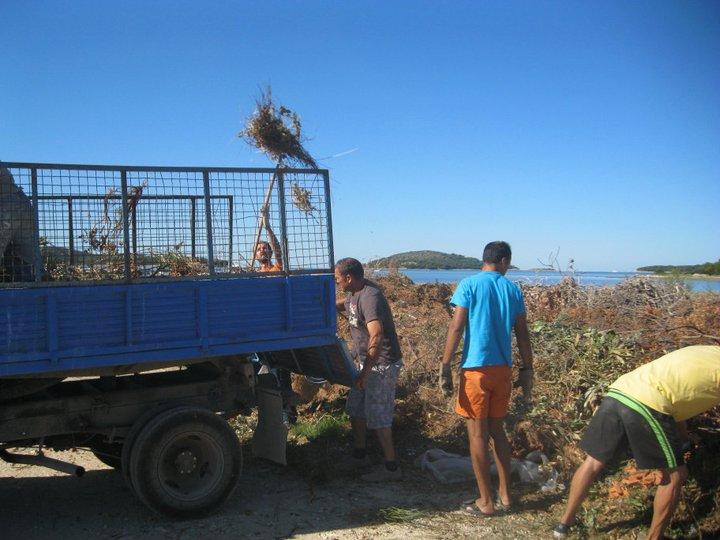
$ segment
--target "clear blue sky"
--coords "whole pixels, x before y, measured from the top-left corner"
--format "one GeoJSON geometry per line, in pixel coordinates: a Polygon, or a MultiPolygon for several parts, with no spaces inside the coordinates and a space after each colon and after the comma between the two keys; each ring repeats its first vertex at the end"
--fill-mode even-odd
{"type": "Polygon", "coordinates": [[[629,270],[645,264],[691,264],[720,259],[720,3],[715,1],[642,2],[318,1],[64,1],[0,0],[0,160],[149,165],[267,166],[271,162],[236,138],[262,86],[271,84],[277,101],[300,113],[309,140],[307,147],[330,172],[332,180],[336,257],[351,256],[364,260],[407,250],[432,249],[480,257],[485,242],[504,238],[513,245],[515,265],[528,269],[559,247],[561,264],[573,257],[578,270],[629,270]]]}

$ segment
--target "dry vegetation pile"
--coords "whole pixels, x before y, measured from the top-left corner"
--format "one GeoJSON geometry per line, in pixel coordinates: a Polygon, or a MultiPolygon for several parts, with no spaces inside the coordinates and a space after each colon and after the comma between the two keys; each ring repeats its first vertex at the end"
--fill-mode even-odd
{"type": "MultiPolygon", "coordinates": [[[[524,405],[517,389],[508,419],[508,429],[516,456],[523,456],[529,451],[539,449],[551,458],[553,466],[568,477],[584,456],[576,444],[610,383],[622,374],[669,351],[690,344],[720,344],[720,295],[712,293],[692,293],[679,283],[640,277],[630,279],[612,288],[581,287],[570,277],[555,286],[523,285],[535,359],[536,382],[532,406],[524,405]]],[[[383,288],[392,308],[405,362],[398,390],[397,432],[398,446],[430,447],[435,446],[467,452],[466,436],[462,422],[452,411],[452,400],[444,399],[437,389],[437,371],[451,314],[448,303],[454,287],[444,284],[414,285],[407,277],[396,274],[375,279],[383,288]]],[[[700,440],[688,458],[691,476],[675,521],[682,526],[713,534],[720,532],[720,413],[717,408],[691,421],[690,429],[700,440]]],[[[605,520],[611,523],[623,520],[649,521],[647,498],[651,498],[654,479],[640,473],[617,470],[609,476],[590,502],[585,518],[588,528],[597,529],[605,520]]],[[[337,398],[336,391],[322,392],[318,398],[327,402],[337,398]]],[[[340,319],[340,333],[348,339],[347,323],[340,319]]],[[[309,409],[319,409],[317,401],[309,409]]]]}
{"type": "Polygon", "coordinates": [[[271,159],[279,164],[284,163],[297,164],[311,168],[317,168],[317,164],[310,154],[303,146],[302,127],[299,115],[282,105],[278,106],[273,101],[271,89],[269,86],[260,96],[256,103],[256,109],[247,121],[244,129],[239,133],[239,137],[266,154],[271,159]]]}
{"type": "MultiPolygon", "coordinates": [[[[124,215],[122,204],[116,201],[120,198],[115,188],[110,188],[103,199],[103,211],[98,221],[80,235],[86,246],[84,250],[79,256],[83,260],[82,264],[69,264],[69,253],[59,252],[51,246],[45,238],[41,238],[41,250],[44,268],[43,279],[47,281],[94,281],[116,280],[125,278],[125,273],[123,231],[124,215]]],[[[152,261],[153,271],[143,277],[153,277],[158,275],[178,277],[207,275],[208,271],[207,259],[189,257],[182,252],[183,242],[160,253],[152,253],[141,256],[145,262],[152,261]]],[[[129,186],[126,198],[127,215],[130,220],[134,220],[135,211],[148,185],[147,180],[138,185],[129,186]]],[[[130,254],[130,278],[143,278],[139,269],[138,255],[130,254]]]]}

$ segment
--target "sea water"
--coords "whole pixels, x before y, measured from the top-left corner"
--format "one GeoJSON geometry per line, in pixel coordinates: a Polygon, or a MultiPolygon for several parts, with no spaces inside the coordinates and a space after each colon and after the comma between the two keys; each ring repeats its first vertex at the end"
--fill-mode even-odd
{"type": "MultiPolygon", "coordinates": [[[[509,270],[506,275],[511,281],[533,284],[540,284],[551,285],[559,283],[564,277],[573,277],[582,286],[590,286],[605,287],[615,285],[631,277],[640,275],[652,277],[659,280],[672,279],[685,283],[692,291],[701,292],[710,291],[720,293],[720,280],[687,277],[679,278],[667,278],[654,276],[647,272],[620,272],[594,271],[561,272],[545,270],[537,271],[509,270]]],[[[480,271],[475,269],[436,270],[430,269],[399,269],[399,271],[408,277],[416,284],[427,283],[455,283],[480,271]]],[[[380,275],[386,274],[387,270],[375,270],[380,275]]]]}

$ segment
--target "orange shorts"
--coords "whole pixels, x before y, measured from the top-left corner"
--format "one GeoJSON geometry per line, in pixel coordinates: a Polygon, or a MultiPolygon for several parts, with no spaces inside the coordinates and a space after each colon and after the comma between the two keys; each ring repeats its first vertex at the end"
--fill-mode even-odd
{"type": "Polygon", "coordinates": [[[491,418],[501,418],[507,415],[512,387],[512,369],[504,364],[499,366],[490,366],[461,370],[459,393],[455,409],[458,414],[468,419],[491,418]]]}

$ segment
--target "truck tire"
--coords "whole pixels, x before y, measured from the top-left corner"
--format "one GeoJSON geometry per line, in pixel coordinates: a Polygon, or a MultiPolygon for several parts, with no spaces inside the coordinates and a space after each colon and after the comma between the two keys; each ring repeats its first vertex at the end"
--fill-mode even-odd
{"type": "Polygon", "coordinates": [[[153,510],[172,517],[195,517],[208,514],[224,501],[235,489],[242,467],[242,455],[239,441],[234,431],[223,418],[208,410],[196,407],[179,407],[162,413],[144,426],[130,450],[130,478],[135,492],[142,501],[153,510]]]}
{"type": "Polygon", "coordinates": [[[139,434],[146,425],[149,422],[164,412],[179,406],[165,405],[164,406],[147,411],[138,418],[132,425],[123,442],[121,457],[121,466],[120,468],[127,486],[134,492],[135,491],[130,474],[130,465],[132,448],[139,434]]]}

